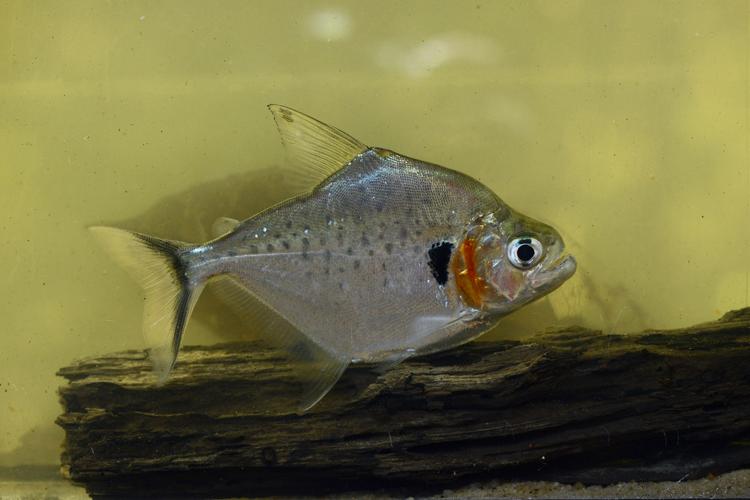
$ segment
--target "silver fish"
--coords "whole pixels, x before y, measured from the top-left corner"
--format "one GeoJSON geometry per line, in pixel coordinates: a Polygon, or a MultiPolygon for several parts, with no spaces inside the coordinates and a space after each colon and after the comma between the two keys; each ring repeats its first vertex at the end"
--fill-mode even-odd
{"type": "Polygon", "coordinates": [[[223,296],[254,323],[258,301],[294,327],[268,331],[268,336],[290,350],[303,344],[307,357],[314,355],[318,368],[300,407],[304,410],[313,406],[330,390],[350,362],[374,362],[389,366],[415,355],[450,349],[478,337],[504,315],[556,289],[576,271],[575,258],[565,255],[563,240],[555,229],[512,210],[485,186],[464,174],[377,147],[368,147],[347,134],[290,108],[271,104],[270,109],[299,177],[318,184],[312,189],[240,222],[224,218],[214,224],[219,237],[200,245],[168,240],[120,229],[99,226],[90,228],[115,259],[145,288],[144,330],[156,371],[165,379],[175,364],[182,334],[196,301],[207,282],[216,282],[223,296]]]}

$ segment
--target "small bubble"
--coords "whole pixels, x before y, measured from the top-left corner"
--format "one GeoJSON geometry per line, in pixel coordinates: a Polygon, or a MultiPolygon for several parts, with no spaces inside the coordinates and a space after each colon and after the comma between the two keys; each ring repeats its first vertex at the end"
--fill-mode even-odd
{"type": "Polygon", "coordinates": [[[267,227],[263,227],[262,230],[262,231],[264,234],[268,232],[268,231],[267,227]]]}

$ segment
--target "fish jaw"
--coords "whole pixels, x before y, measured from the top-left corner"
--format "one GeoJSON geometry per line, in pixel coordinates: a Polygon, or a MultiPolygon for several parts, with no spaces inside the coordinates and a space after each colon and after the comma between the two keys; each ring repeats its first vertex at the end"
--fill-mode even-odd
{"type": "Polygon", "coordinates": [[[553,266],[549,269],[542,270],[534,275],[530,280],[531,287],[539,293],[548,293],[557,288],[568,279],[573,276],[577,268],[577,260],[571,255],[566,255],[559,258],[553,266]]]}

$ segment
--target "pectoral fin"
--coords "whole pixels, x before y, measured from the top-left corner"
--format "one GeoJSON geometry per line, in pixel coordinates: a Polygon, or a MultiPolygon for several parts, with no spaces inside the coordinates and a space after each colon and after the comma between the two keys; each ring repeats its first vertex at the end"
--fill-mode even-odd
{"type": "Polygon", "coordinates": [[[381,375],[387,372],[407,359],[415,355],[414,349],[406,351],[401,351],[393,354],[383,361],[379,363],[374,367],[373,371],[381,375]]]}
{"type": "Polygon", "coordinates": [[[438,331],[450,326],[459,319],[458,315],[431,315],[419,316],[412,321],[411,326],[410,338],[414,339],[418,341],[427,337],[438,331]]]}

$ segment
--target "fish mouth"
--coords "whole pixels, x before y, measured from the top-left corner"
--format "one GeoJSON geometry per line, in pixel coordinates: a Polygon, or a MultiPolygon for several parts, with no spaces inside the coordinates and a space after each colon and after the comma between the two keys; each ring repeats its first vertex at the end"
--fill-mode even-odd
{"type": "Polygon", "coordinates": [[[556,288],[569,278],[575,273],[577,266],[576,259],[571,255],[563,255],[553,262],[551,266],[535,274],[531,281],[531,286],[535,289],[540,290],[556,288]]]}

